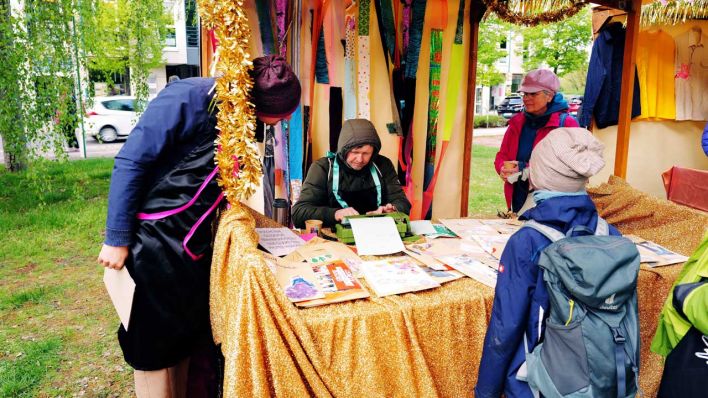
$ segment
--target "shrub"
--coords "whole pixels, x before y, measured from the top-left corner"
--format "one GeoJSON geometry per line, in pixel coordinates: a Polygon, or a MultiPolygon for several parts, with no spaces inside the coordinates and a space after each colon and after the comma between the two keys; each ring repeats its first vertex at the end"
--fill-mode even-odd
{"type": "Polygon", "coordinates": [[[501,116],[491,114],[493,115],[475,115],[474,122],[474,128],[502,127],[507,126],[507,120],[501,116]]]}

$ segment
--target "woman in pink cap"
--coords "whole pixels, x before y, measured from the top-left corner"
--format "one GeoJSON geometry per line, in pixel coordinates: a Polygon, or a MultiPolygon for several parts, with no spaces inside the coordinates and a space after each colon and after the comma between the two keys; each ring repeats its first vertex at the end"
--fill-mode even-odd
{"type": "Polygon", "coordinates": [[[533,149],[539,141],[545,137],[549,132],[558,127],[578,127],[578,123],[572,116],[568,115],[568,104],[562,95],[558,91],[560,87],[559,79],[552,71],[545,69],[537,69],[529,72],[524,78],[519,89],[524,105],[524,111],[517,114],[509,120],[509,124],[501,145],[500,149],[495,158],[495,168],[500,177],[504,182],[504,190],[507,208],[515,213],[519,212],[526,200],[529,191],[528,174],[528,163],[533,149]]]}

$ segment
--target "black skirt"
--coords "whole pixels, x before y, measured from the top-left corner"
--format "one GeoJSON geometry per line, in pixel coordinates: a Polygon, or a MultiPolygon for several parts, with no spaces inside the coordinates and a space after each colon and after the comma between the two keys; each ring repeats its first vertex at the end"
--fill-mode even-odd
{"type": "MultiPolygon", "coordinates": [[[[157,219],[143,219],[138,222],[135,242],[130,248],[130,254],[126,266],[136,285],[128,331],[121,325],[118,332],[118,337],[126,362],[137,370],[156,370],[173,366],[203,346],[212,343],[209,313],[209,285],[212,250],[212,225],[216,211],[212,211],[194,232],[187,244],[189,251],[200,258],[194,259],[183,246],[186,237],[202,215],[208,212],[219,198],[221,191],[214,177],[204,188],[192,205],[172,215],[157,219]]],[[[205,134],[201,141],[186,157],[156,183],[144,199],[141,213],[151,214],[178,209],[191,201],[215,167],[214,160],[214,134],[205,134]]]]}

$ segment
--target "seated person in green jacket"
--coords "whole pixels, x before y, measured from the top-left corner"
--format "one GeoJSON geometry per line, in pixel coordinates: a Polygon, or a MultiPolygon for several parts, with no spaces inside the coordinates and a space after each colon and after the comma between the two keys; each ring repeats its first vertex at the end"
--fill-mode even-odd
{"type": "Polygon", "coordinates": [[[292,216],[294,225],[299,228],[303,228],[306,220],[314,219],[323,221],[324,226],[333,226],[347,216],[362,214],[377,214],[395,212],[409,213],[411,206],[402,189],[392,162],[384,156],[379,154],[381,142],[373,124],[365,119],[350,119],[344,123],[338,141],[338,150],[336,154],[330,153],[312,164],[304,181],[300,197],[293,207],[292,216]]]}

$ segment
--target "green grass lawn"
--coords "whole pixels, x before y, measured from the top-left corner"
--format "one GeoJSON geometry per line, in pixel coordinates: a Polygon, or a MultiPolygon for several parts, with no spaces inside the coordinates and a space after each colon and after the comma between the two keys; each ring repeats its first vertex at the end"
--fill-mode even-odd
{"type": "Polygon", "coordinates": [[[477,145],[473,145],[469,207],[469,216],[483,218],[496,217],[498,210],[506,212],[506,205],[503,192],[503,183],[495,171],[493,163],[498,148],[477,145]]]}
{"type": "Polygon", "coordinates": [[[117,320],[102,284],[102,269],[94,262],[103,239],[108,186],[113,162],[111,158],[59,163],[49,163],[32,168],[32,172],[15,174],[0,172],[0,274],[0,397],[49,397],[64,396],[111,397],[132,395],[132,373],[123,360],[115,335],[117,320]]]}
{"type": "MultiPolygon", "coordinates": [[[[124,362],[115,336],[118,320],[102,284],[102,269],[95,262],[103,237],[107,195],[113,159],[92,159],[60,163],[48,162],[31,167],[31,171],[14,174],[0,170],[0,290],[0,397],[52,397],[61,396],[114,397],[133,396],[131,369],[124,362]]],[[[473,216],[494,216],[498,208],[504,207],[501,183],[493,169],[492,162],[496,149],[480,146],[474,146],[470,211],[473,216]]]]}

